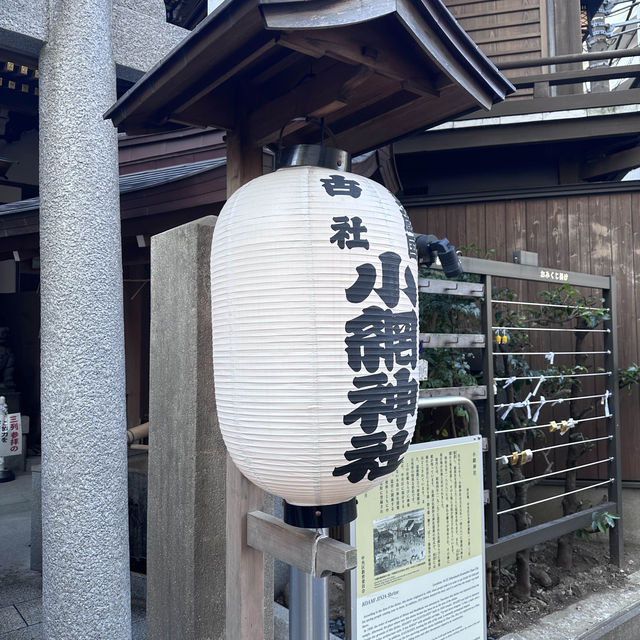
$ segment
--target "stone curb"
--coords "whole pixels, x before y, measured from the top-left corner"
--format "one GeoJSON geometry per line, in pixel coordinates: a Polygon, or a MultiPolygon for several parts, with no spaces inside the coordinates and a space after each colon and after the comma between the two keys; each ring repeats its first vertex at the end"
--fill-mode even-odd
{"type": "Polygon", "coordinates": [[[634,637],[634,632],[640,619],[640,602],[632,605],[611,617],[592,630],[579,636],[576,640],[628,640],[634,637]]]}
{"type": "Polygon", "coordinates": [[[544,616],[534,624],[518,632],[504,635],[498,640],[632,640],[640,636],[630,635],[628,630],[640,614],[640,571],[630,574],[628,584],[619,589],[602,591],[594,594],[561,610],[544,616]]]}

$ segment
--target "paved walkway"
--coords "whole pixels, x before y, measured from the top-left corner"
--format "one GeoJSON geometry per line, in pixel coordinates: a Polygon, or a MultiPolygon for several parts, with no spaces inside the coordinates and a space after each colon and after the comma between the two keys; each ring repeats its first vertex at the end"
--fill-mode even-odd
{"type": "MultiPolygon", "coordinates": [[[[20,473],[14,481],[7,483],[0,483],[0,640],[42,640],[42,581],[40,572],[30,571],[31,473],[20,473]]],[[[145,607],[137,603],[132,606],[132,640],[146,640],[145,607]]]]}

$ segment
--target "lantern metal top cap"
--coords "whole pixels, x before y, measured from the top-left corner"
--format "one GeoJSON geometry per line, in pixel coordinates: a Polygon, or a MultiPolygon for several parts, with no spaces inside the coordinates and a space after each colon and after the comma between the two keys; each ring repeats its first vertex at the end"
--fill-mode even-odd
{"type": "Polygon", "coordinates": [[[326,147],[321,145],[303,144],[299,144],[281,149],[278,153],[276,161],[276,168],[299,166],[311,166],[322,167],[338,171],[351,171],[351,155],[346,151],[330,147],[326,147]]]}

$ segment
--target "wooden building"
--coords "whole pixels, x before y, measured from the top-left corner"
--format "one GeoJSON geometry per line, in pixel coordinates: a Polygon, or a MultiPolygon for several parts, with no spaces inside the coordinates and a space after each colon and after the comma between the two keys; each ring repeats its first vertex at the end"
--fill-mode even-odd
{"type": "MultiPolygon", "coordinates": [[[[635,88],[639,66],[620,64],[630,58],[602,58],[607,55],[625,55],[628,51],[586,52],[587,25],[601,5],[598,1],[560,0],[445,0],[448,9],[483,51],[519,89],[484,118],[481,111],[393,144],[393,155],[384,149],[363,159],[358,172],[376,176],[401,198],[410,211],[416,231],[447,235],[456,244],[495,249],[497,259],[510,260],[515,249],[537,251],[541,263],[552,267],[618,275],[621,305],[621,363],[640,360],[639,329],[634,319],[636,261],[633,243],[638,182],[620,182],[620,178],[640,163],[637,145],[639,89],[635,88]],[[602,91],[603,83],[621,82],[610,90],[602,91]]],[[[225,168],[223,162],[214,166],[206,162],[227,155],[221,132],[182,131],[120,138],[121,194],[126,291],[128,379],[128,423],[130,427],[146,418],[146,286],[149,237],[157,232],[218,210],[225,198],[225,168]]],[[[24,292],[37,281],[38,236],[37,228],[37,180],[26,178],[0,185],[22,202],[0,206],[0,260],[14,260],[14,250],[19,252],[17,289],[24,292]]],[[[37,65],[28,63],[25,77],[31,89],[20,96],[21,109],[11,113],[7,133],[27,140],[37,124],[37,65]]],[[[191,29],[206,16],[205,2],[167,2],[168,17],[191,29]]],[[[623,425],[638,411],[638,393],[623,399],[623,425]]],[[[629,452],[624,477],[637,481],[629,452]]],[[[11,72],[5,62],[3,78],[5,85],[16,72],[17,58],[11,72]]],[[[634,449],[640,446],[640,437],[627,428],[634,449]]],[[[626,49],[633,49],[635,42],[627,36],[626,49]]]]}
{"type": "MultiPolygon", "coordinates": [[[[447,0],[447,5],[479,45],[519,90],[483,117],[474,114],[393,144],[400,198],[409,210],[416,231],[445,235],[455,244],[496,251],[494,258],[511,262],[516,250],[537,252],[539,264],[551,268],[617,276],[619,308],[620,366],[640,362],[637,286],[640,264],[638,245],[640,182],[628,179],[629,172],[640,165],[640,100],[637,36],[612,25],[635,17],[631,3],[581,2],[577,0],[447,0]]],[[[640,394],[636,389],[632,395],[621,394],[621,421],[623,436],[623,479],[630,482],[640,481],[636,459],[640,441],[635,422],[640,408],[640,394]]]]}
{"type": "MultiPolygon", "coordinates": [[[[127,423],[130,428],[147,420],[148,410],[149,249],[151,236],[174,226],[218,212],[225,200],[225,149],[222,132],[186,130],[156,136],[120,137],[120,191],[124,280],[125,340],[127,380],[127,423]]],[[[0,206],[0,264],[10,276],[11,285],[7,284],[0,295],[0,326],[10,326],[11,346],[17,358],[16,384],[22,395],[22,412],[31,417],[30,445],[37,451],[39,426],[39,201],[38,196],[0,206]]]]}
{"type": "MultiPolygon", "coordinates": [[[[394,136],[387,114],[396,114],[394,128],[404,132],[407,117],[415,120],[414,129],[426,122],[420,110],[428,114],[428,122],[440,121],[481,104],[488,107],[511,89],[449,16],[443,16],[441,36],[452,53],[444,54],[455,74],[466,74],[464,90],[431,62],[424,70],[417,63],[425,55],[407,39],[411,52],[404,60],[376,61],[377,52],[340,51],[341,43],[292,42],[258,33],[260,25],[258,15],[246,24],[264,41],[247,59],[249,65],[259,56],[264,69],[256,77],[261,83],[254,93],[266,102],[254,117],[255,130],[262,129],[263,144],[277,144],[281,117],[294,117],[300,109],[309,109],[316,115],[338,114],[333,126],[340,143],[360,152],[394,136]],[[367,116],[372,129],[355,140],[351,133],[355,120],[367,116]],[[282,87],[273,84],[268,68],[290,69],[282,87]],[[331,90],[321,92],[314,86],[333,76],[331,90]],[[264,109],[279,104],[276,125],[264,109]],[[376,90],[361,93],[373,75],[377,79],[376,90]],[[402,82],[396,78],[401,61],[403,74],[413,79],[402,82]],[[307,78],[309,63],[321,75],[307,78]],[[471,72],[463,67],[472,59],[471,72]],[[441,90],[447,99],[439,100],[441,90]],[[320,44],[328,53],[319,52],[320,44]],[[304,87],[294,88],[302,80],[304,87]]],[[[119,136],[120,191],[125,292],[125,325],[127,372],[127,422],[130,427],[145,421],[147,416],[148,300],[149,236],[194,219],[218,212],[226,196],[226,147],[221,130],[160,127],[166,131],[146,133],[156,128],[143,123],[140,134],[119,136]]],[[[5,142],[0,141],[0,155],[12,156],[0,167],[9,177],[0,183],[0,263],[16,285],[6,288],[7,303],[0,319],[13,328],[15,348],[29,361],[21,385],[32,390],[23,411],[33,416],[34,432],[30,439],[37,441],[38,419],[38,314],[39,242],[37,153],[38,149],[38,60],[0,49],[0,106],[4,105],[5,142]],[[10,310],[27,296],[31,330],[25,336],[26,326],[10,310]],[[20,80],[28,89],[20,91],[20,80]]],[[[191,29],[206,17],[206,2],[166,0],[168,19],[191,29]]],[[[354,166],[354,171],[373,177],[393,179],[392,162],[388,149],[364,154],[354,166]]],[[[316,139],[316,126],[291,123],[286,132],[287,140],[316,139]]],[[[179,73],[174,86],[191,82],[204,59],[195,55],[187,73],[179,73]]],[[[202,99],[226,100],[236,90],[223,84],[221,91],[202,92],[202,99]]],[[[366,42],[370,35],[364,27],[351,27],[355,36],[366,42]]],[[[117,92],[123,96],[132,82],[120,78],[117,92]]],[[[270,150],[263,155],[266,170],[272,166],[273,154],[270,150]]],[[[231,47],[239,35],[230,32],[224,35],[231,47]]],[[[257,46],[248,33],[243,35],[249,48],[257,46]]],[[[274,5],[268,9],[280,20],[279,9],[274,5]]],[[[189,118],[203,107],[189,107],[189,118]]],[[[195,125],[209,124],[196,116],[195,125]]],[[[394,26],[399,37],[403,30],[394,26]]],[[[215,124],[226,125],[224,118],[215,124]]]]}

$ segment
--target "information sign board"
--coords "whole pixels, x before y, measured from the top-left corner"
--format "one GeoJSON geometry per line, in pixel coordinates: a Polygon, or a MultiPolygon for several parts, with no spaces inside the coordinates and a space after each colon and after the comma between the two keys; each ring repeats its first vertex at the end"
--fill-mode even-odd
{"type": "Polygon", "coordinates": [[[355,542],[358,552],[358,564],[355,577],[355,618],[352,622],[352,640],[486,640],[484,548],[482,486],[482,453],[480,436],[471,436],[412,446],[399,469],[383,484],[358,497],[358,517],[355,523],[355,542]]]}
{"type": "Polygon", "coordinates": [[[4,414],[0,412],[0,457],[5,457],[15,455],[20,455],[22,452],[22,434],[20,413],[8,414],[4,414]]]}

